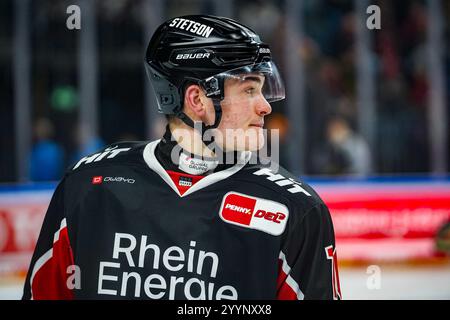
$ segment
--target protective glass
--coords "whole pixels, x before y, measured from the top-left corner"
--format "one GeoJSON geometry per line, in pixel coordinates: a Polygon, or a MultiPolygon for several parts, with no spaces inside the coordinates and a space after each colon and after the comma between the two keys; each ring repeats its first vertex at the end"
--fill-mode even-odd
{"type": "Polygon", "coordinates": [[[264,97],[268,103],[285,99],[285,88],[279,72],[275,64],[271,61],[268,62],[263,62],[246,66],[220,73],[201,82],[201,84],[205,89],[208,96],[214,95],[220,93],[220,89],[219,82],[222,82],[225,92],[222,104],[232,103],[264,97]]]}

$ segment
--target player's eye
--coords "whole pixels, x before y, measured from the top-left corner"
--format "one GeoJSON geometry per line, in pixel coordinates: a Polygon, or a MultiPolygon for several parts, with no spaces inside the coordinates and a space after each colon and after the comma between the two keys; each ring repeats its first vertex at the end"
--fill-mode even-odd
{"type": "Polygon", "coordinates": [[[252,95],[256,93],[256,88],[252,87],[245,89],[245,92],[248,94],[252,95]]]}

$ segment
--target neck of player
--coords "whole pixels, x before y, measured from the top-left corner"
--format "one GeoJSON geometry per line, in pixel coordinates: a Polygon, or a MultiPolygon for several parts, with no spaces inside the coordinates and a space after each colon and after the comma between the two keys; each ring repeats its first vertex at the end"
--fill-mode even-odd
{"type": "Polygon", "coordinates": [[[197,157],[205,159],[212,159],[216,158],[215,149],[212,150],[203,142],[202,137],[199,131],[193,128],[188,126],[179,120],[175,122],[170,122],[169,127],[172,137],[178,145],[182,148],[185,153],[189,153],[197,157]]]}

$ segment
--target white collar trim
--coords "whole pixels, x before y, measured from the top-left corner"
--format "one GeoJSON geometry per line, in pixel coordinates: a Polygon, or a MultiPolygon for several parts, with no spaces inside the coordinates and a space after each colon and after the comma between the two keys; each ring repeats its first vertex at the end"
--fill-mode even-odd
{"type": "Polygon", "coordinates": [[[157,159],[155,155],[155,150],[160,140],[156,140],[147,144],[143,152],[143,157],[147,165],[161,177],[180,197],[184,197],[217,182],[225,179],[236,173],[240,170],[247,164],[251,157],[252,152],[248,151],[240,152],[239,157],[238,163],[231,167],[227,169],[210,174],[205,177],[199,181],[190,188],[182,195],[180,193],[173,181],[169,175],[166,171],[161,165],[157,159]]]}

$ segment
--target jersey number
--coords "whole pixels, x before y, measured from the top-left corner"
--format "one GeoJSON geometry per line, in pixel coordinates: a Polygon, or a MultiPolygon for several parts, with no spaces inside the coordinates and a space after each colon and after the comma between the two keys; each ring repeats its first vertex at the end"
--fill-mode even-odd
{"type": "Polygon", "coordinates": [[[332,279],[333,293],[333,297],[335,300],[339,300],[343,298],[342,297],[340,287],[337,258],[336,249],[331,245],[325,248],[327,259],[331,260],[332,268],[332,279]]]}

